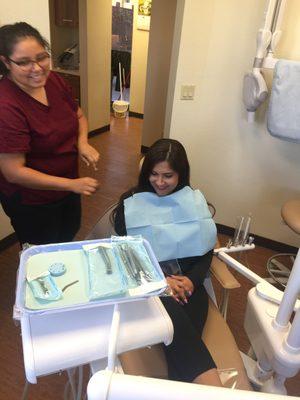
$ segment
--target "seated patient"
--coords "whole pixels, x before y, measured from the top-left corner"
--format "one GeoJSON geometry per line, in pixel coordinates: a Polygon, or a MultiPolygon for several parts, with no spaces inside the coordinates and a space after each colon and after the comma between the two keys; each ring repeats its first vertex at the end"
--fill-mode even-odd
{"type": "Polygon", "coordinates": [[[170,139],[160,139],[151,146],[145,157],[140,173],[137,186],[122,195],[119,202],[112,215],[112,219],[117,235],[132,235],[140,234],[150,242],[156,256],[163,268],[169,259],[178,266],[179,274],[173,274],[169,271],[166,278],[172,293],[172,297],[161,297],[161,300],[173,323],[174,329],[174,335],[172,343],[168,346],[164,346],[168,367],[170,379],[203,384],[221,386],[221,382],[218,375],[215,364],[201,337],[208,313],[208,296],[203,283],[210,266],[216,239],[216,228],[203,195],[198,190],[194,191],[190,186],[190,167],[184,147],[178,141],[170,139]]]}

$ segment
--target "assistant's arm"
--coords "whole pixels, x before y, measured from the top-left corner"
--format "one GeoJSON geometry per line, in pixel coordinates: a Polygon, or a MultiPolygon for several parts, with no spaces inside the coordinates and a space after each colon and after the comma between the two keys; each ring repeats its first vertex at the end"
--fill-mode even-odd
{"type": "Polygon", "coordinates": [[[81,108],[78,106],[77,115],[79,124],[78,139],[78,148],[79,154],[81,158],[86,164],[88,166],[91,164],[96,171],[97,169],[97,163],[99,160],[99,154],[97,150],[88,143],[88,124],[87,119],[84,114],[81,108]]]}
{"type": "Polygon", "coordinates": [[[69,191],[81,194],[90,195],[97,190],[98,184],[95,179],[86,177],[85,178],[71,179],[54,176],[43,173],[26,166],[25,154],[19,153],[2,153],[0,156],[0,168],[1,172],[7,181],[11,183],[33,189],[48,190],[69,191]]]}

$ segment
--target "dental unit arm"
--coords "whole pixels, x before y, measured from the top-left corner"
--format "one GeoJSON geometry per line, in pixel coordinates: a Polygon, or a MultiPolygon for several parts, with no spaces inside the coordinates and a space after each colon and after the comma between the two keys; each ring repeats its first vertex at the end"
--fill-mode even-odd
{"type": "MultiPolygon", "coordinates": [[[[286,394],[286,389],[284,385],[286,378],[294,376],[298,373],[300,366],[300,304],[298,297],[300,290],[300,250],[299,250],[284,293],[275,288],[265,280],[227,254],[235,249],[222,248],[215,251],[217,255],[221,260],[253,282],[257,286],[249,291],[244,326],[252,347],[257,359],[257,363],[254,370],[250,375],[246,365],[246,368],[250,379],[251,374],[254,378],[254,382],[260,386],[262,391],[281,394],[286,394]],[[295,316],[291,324],[290,320],[293,312],[295,312],[295,316]]],[[[247,245],[244,250],[248,249],[252,246],[247,245]]],[[[238,247],[238,251],[242,250],[238,247]]]]}
{"type": "Polygon", "coordinates": [[[263,26],[258,30],[257,37],[256,54],[254,59],[252,71],[244,75],[243,92],[243,101],[248,113],[248,122],[253,122],[256,110],[266,99],[268,95],[268,91],[267,86],[261,71],[262,68],[269,68],[273,69],[275,64],[278,60],[273,57],[273,55],[281,36],[281,32],[280,27],[282,22],[284,11],[286,4],[286,0],[267,0],[267,4],[263,20],[263,26]]]}

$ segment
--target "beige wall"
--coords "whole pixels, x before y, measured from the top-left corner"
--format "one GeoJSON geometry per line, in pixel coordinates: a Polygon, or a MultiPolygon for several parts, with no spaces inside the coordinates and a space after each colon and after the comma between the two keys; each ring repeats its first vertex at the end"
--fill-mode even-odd
{"type": "Polygon", "coordinates": [[[24,21],[32,25],[39,30],[42,35],[48,40],[50,40],[49,12],[48,4],[48,0],[16,0],[10,1],[4,0],[0,0],[0,25],[22,21],[24,21]]]}
{"type": "Polygon", "coordinates": [[[177,71],[180,49],[181,38],[181,34],[183,23],[184,10],[185,4],[185,0],[177,0],[173,38],[171,58],[169,74],[168,83],[168,90],[166,102],[165,122],[164,127],[164,137],[169,137],[170,133],[170,129],[172,117],[173,108],[175,91],[176,85],[176,79],[177,71]]]}
{"type": "MultiPolygon", "coordinates": [[[[262,20],[265,2],[260,0],[244,0],[242,9],[240,0],[212,0],[208,1],[186,0],[185,2],[174,94],[169,92],[170,136],[183,142],[188,152],[192,169],[192,184],[202,190],[206,196],[217,208],[216,221],[229,226],[234,226],[236,215],[245,215],[250,211],[253,217],[252,231],[259,235],[293,245],[299,246],[299,237],[281,222],[280,213],[281,206],[287,199],[300,197],[300,145],[272,138],[266,130],[265,115],[265,106],[259,111],[256,122],[251,124],[246,123],[246,114],[242,102],[242,84],[244,72],[250,69],[254,58],[256,34],[262,20]],[[195,101],[180,101],[180,88],[182,84],[196,85],[195,101]]],[[[285,32],[278,51],[278,56],[300,60],[300,0],[290,0],[288,5],[283,28],[285,32]]],[[[177,26],[177,31],[182,27],[177,26]]]]}
{"type": "Polygon", "coordinates": [[[147,72],[147,79],[145,96],[144,117],[142,136],[142,145],[149,146],[156,140],[163,136],[167,98],[171,56],[176,9],[177,1],[173,0],[154,0],[152,5],[151,28],[149,38],[147,72]]]}
{"type": "MultiPolygon", "coordinates": [[[[49,13],[48,6],[48,0],[16,0],[10,2],[6,0],[0,0],[0,25],[21,21],[25,21],[37,28],[46,39],[50,41],[49,13]]],[[[8,219],[0,206],[0,240],[13,232],[13,230],[8,219]]]]}
{"type": "Polygon", "coordinates": [[[97,0],[80,0],[79,6],[80,16],[80,40],[81,62],[80,68],[81,82],[82,105],[87,115],[89,124],[89,129],[93,130],[110,124],[110,91],[111,59],[111,27],[112,11],[111,0],[103,0],[100,2],[97,0]]]}
{"type": "Polygon", "coordinates": [[[132,48],[131,71],[130,98],[130,111],[142,114],[144,113],[144,101],[146,81],[147,59],[148,48],[149,32],[137,29],[138,4],[138,0],[135,0],[134,5],[134,18],[133,29],[132,48]]]}

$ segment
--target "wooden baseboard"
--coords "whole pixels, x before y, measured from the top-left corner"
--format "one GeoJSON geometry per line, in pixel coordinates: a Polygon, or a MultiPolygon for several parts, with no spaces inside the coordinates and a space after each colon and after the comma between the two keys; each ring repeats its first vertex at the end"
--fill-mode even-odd
{"type": "MultiPolygon", "coordinates": [[[[270,239],[254,234],[249,234],[254,237],[254,244],[276,251],[280,253],[297,253],[298,249],[297,247],[292,246],[270,239]]],[[[216,224],[217,226],[218,233],[224,234],[229,236],[232,237],[234,236],[235,229],[231,227],[224,225],[220,224],[216,224]]]]}
{"type": "Polygon", "coordinates": [[[138,113],[131,111],[129,111],[129,115],[130,117],[134,117],[137,118],[142,119],[144,118],[144,114],[138,113]]]}
{"type": "Polygon", "coordinates": [[[13,233],[0,240],[0,251],[3,251],[17,242],[19,242],[18,241],[17,237],[14,231],[13,233]]]}
{"type": "Polygon", "coordinates": [[[96,130],[91,131],[88,133],[88,137],[93,137],[105,132],[109,131],[110,129],[110,124],[108,125],[106,125],[100,128],[94,129],[96,130]]]}

